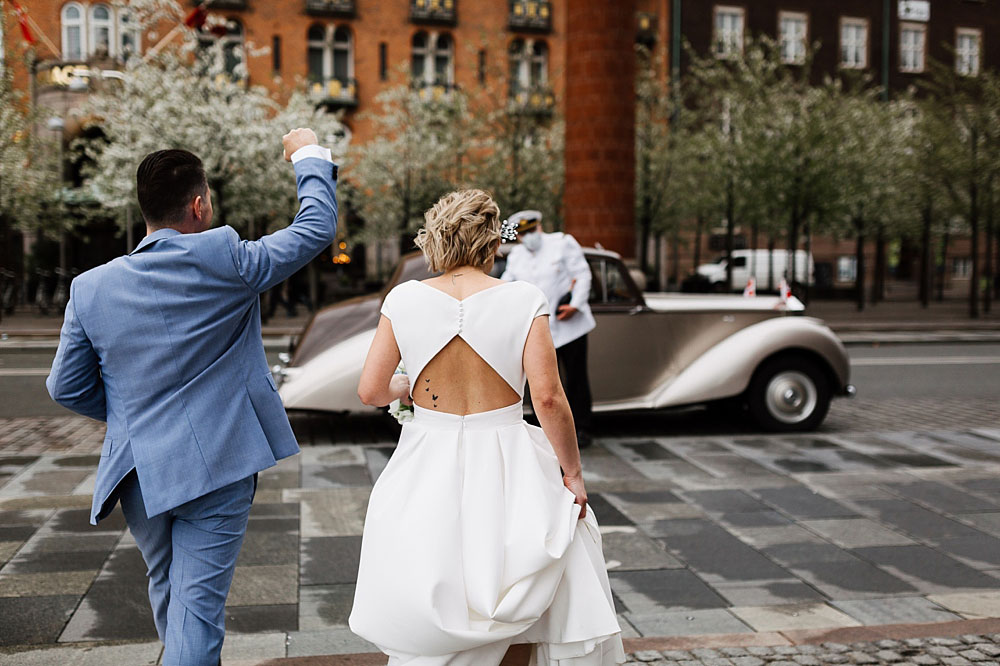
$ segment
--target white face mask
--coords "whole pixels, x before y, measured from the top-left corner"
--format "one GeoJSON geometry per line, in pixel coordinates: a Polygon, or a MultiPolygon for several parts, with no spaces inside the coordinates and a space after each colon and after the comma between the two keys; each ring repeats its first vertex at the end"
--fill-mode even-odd
{"type": "Polygon", "coordinates": [[[541,231],[535,231],[521,236],[520,241],[528,250],[534,253],[540,248],[543,240],[541,231]]]}

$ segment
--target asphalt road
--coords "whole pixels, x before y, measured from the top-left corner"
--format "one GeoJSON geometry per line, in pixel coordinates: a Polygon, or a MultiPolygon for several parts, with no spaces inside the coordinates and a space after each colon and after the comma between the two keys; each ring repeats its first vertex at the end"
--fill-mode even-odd
{"type": "MultiPolygon", "coordinates": [[[[936,343],[849,347],[852,360],[852,381],[858,388],[860,400],[875,400],[893,398],[1000,398],[1000,344],[947,344],[936,343]]],[[[63,415],[69,413],[50,400],[45,390],[44,381],[55,353],[51,350],[18,350],[0,349],[0,417],[63,415]]],[[[268,353],[269,364],[277,363],[276,353],[268,353]]]]}

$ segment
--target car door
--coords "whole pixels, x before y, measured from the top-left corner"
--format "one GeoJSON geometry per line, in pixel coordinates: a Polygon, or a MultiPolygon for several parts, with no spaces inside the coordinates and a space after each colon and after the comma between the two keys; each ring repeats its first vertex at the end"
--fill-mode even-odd
{"type": "Polygon", "coordinates": [[[639,403],[654,389],[670,377],[673,352],[672,336],[668,334],[669,316],[646,307],[642,294],[629,275],[621,259],[612,255],[586,253],[592,274],[590,305],[596,321],[596,328],[588,336],[588,366],[595,411],[644,406],[633,402],[639,403]]]}

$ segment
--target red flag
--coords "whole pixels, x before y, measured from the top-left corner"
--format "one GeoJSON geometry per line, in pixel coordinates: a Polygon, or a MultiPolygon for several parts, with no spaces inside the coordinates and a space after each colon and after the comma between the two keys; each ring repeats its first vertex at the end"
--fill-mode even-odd
{"type": "Polygon", "coordinates": [[[200,5],[191,11],[186,17],[184,21],[184,25],[193,29],[200,29],[205,24],[207,17],[207,11],[204,6],[200,5]]]}
{"type": "Polygon", "coordinates": [[[32,33],[28,24],[27,16],[24,10],[16,0],[10,0],[18,17],[18,20],[23,37],[25,41],[32,45],[36,44],[36,40],[32,33]]]}

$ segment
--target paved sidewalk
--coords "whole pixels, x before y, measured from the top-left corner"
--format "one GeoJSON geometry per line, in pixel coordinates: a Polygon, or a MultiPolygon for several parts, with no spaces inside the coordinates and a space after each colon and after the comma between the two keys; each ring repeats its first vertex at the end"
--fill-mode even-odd
{"type": "MultiPolygon", "coordinates": [[[[662,437],[663,422],[637,420],[632,432],[617,426],[583,454],[591,503],[602,525],[611,581],[629,649],[647,663],[760,664],[753,659],[811,664],[817,654],[847,654],[851,663],[877,663],[859,655],[904,647],[801,648],[785,655],[776,646],[847,643],[897,637],[1000,633],[1000,623],[975,619],[1000,616],[1000,406],[981,404],[949,423],[940,405],[916,404],[925,421],[905,413],[894,423],[876,410],[872,420],[890,424],[872,432],[850,412],[856,403],[838,400],[822,432],[809,435],[757,436],[726,432],[677,437],[662,437]],[[748,654],[696,653],[701,647],[746,649],[748,654]],[[774,652],[754,654],[752,646],[772,646],[774,652]]],[[[144,564],[118,512],[95,529],[86,522],[102,427],[82,418],[0,419],[0,664],[153,664],[160,656],[146,597],[144,564]]],[[[263,474],[227,607],[225,663],[338,664],[385,663],[345,626],[353,594],[365,505],[371,486],[392,453],[392,428],[383,426],[342,432],[296,420],[304,451],[263,474]]],[[[947,645],[929,643],[903,661],[930,656],[945,664],[985,661],[930,651],[947,645]]]]}

